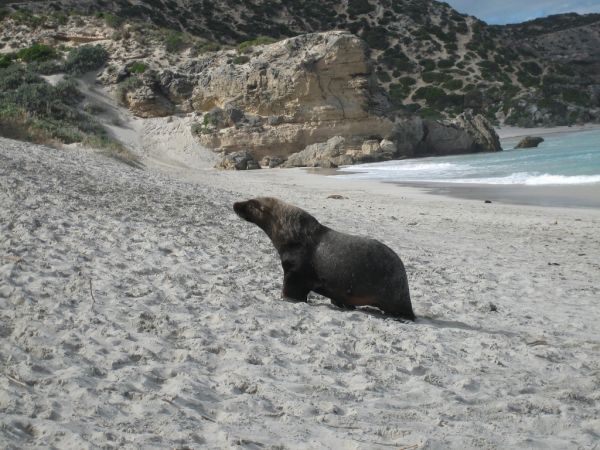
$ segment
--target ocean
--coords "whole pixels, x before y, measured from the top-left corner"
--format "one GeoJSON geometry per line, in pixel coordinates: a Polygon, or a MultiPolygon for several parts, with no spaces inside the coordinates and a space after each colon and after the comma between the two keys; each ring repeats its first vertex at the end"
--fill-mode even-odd
{"type": "MultiPolygon", "coordinates": [[[[545,141],[536,149],[512,149],[521,138],[508,138],[501,141],[504,151],[495,153],[476,154],[442,157],[433,157],[382,162],[345,167],[340,169],[348,177],[402,183],[427,183],[458,184],[544,186],[587,185],[600,183],[600,129],[583,131],[549,134],[544,136],[545,141]]],[[[535,129],[531,134],[535,137],[535,129]]]]}

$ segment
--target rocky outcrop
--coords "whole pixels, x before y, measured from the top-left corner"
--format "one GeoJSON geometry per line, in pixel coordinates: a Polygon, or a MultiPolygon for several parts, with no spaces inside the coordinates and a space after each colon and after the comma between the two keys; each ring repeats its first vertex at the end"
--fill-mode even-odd
{"type": "Polygon", "coordinates": [[[499,139],[491,124],[482,116],[467,113],[460,116],[454,121],[446,123],[413,117],[396,120],[392,140],[361,140],[356,138],[334,137],[325,142],[309,145],[303,150],[289,156],[283,167],[333,167],[409,157],[501,151],[499,139]]]}
{"type": "Polygon", "coordinates": [[[497,133],[487,119],[481,115],[473,115],[469,113],[463,113],[454,120],[441,122],[439,121],[414,119],[410,121],[408,130],[412,140],[420,136],[422,137],[416,144],[413,152],[408,152],[403,156],[418,156],[449,155],[484,152],[502,151],[497,133]]]}
{"type": "Polygon", "coordinates": [[[473,140],[469,152],[494,152],[502,150],[499,138],[493,126],[484,116],[479,114],[475,115],[470,111],[465,111],[449,124],[455,125],[466,132],[473,140]]]}
{"type": "Polygon", "coordinates": [[[249,151],[242,151],[225,155],[221,161],[214,168],[225,170],[249,170],[260,169],[260,165],[249,151]]]}
{"type": "Polygon", "coordinates": [[[241,59],[232,51],[217,53],[197,62],[200,69],[192,97],[192,105],[196,111],[239,110],[239,120],[232,120],[225,126],[199,134],[199,139],[204,145],[229,152],[251,147],[256,156],[286,156],[299,151],[314,143],[324,142],[336,135],[363,141],[374,135],[380,140],[391,135],[395,124],[385,114],[389,107],[386,97],[382,95],[374,78],[365,43],[349,32],[335,31],[299,36],[266,46],[241,59]]]}
{"type": "Polygon", "coordinates": [[[530,148],[537,148],[543,141],[544,143],[544,138],[538,137],[527,136],[520,141],[515,148],[519,149],[530,148]]]}
{"type": "Polygon", "coordinates": [[[392,159],[396,154],[397,149],[395,144],[388,140],[377,140],[373,139],[360,142],[361,140],[345,138],[340,136],[336,136],[323,143],[309,145],[302,151],[291,155],[282,167],[313,167],[334,168],[343,165],[382,161],[392,159]]]}
{"type": "Polygon", "coordinates": [[[274,156],[266,156],[261,160],[260,165],[263,167],[275,168],[280,166],[285,162],[283,158],[278,157],[274,156]]]}
{"type": "Polygon", "coordinates": [[[126,79],[122,85],[122,90],[121,99],[125,104],[136,116],[144,118],[169,116],[175,112],[175,106],[166,96],[161,93],[160,84],[154,71],[150,71],[138,77],[126,79]]]}

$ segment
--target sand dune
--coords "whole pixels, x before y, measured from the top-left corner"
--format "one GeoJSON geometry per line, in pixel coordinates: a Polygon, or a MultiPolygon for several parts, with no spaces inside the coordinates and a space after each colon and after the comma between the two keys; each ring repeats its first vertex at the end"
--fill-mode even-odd
{"type": "Polygon", "coordinates": [[[323,177],[290,170],[231,173],[177,168],[136,170],[87,151],[65,151],[0,139],[0,446],[4,448],[268,448],[272,449],[505,448],[596,448],[600,434],[600,285],[600,211],[510,206],[426,195],[412,189],[323,177]],[[237,219],[230,207],[235,200],[263,194],[275,195],[306,209],[324,223],[341,231],[374,236],[398,251],[406,264],[417,322],[401,323],[371,311],[341,311],[315,295],[307,305],[280,301],[281,268],[275,251],[261,230],[237,219]],[[346,200],[326,199],[332,193],[345,195],[346,200]]]}

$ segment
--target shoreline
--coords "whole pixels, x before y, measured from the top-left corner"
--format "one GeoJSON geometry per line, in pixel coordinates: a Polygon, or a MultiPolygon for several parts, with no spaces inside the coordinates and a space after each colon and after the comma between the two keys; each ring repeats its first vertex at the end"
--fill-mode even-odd
{"type": "Polygon", "coordinates": [[[466,184],[435,183],[427,182],[419,183],[395,182],[384,182],[400,186],[415,187],[429,194],[434,195],[448,196],[453,198],[497,202],[505,204],[542,207],[546,208],[593,209],[600,209],[600,183],[584,185],[550,185],[538,186],[516,185],[466,184]]]}
{"type": "Polygon", "coordinates": [[[493,127],[501,140],[509,139],[522,138],[527,136],[542,137],[553,134],[572,133],[595,130],[600,129],[600,124],[590,123],[581,125],[546,127],[540,127],[526,128],[509,126],[499,127],[493,127]]]}
{"type": "MultiPolygon", "coordinates": [[[[360,181],[367,181],[404,187],[416,188],[429,195],[446,196],[459,199],[480,200],[489,200],[506,204],[546,207],[600,209],[600,183],[574,184],[550,184],[538,185],[516,184],[454,183],[446,181],[407,181],[385,180],[373,178],[360,178],[360,181]]],[[[600,124],[586,124],[581,126],[571,127],[536,128],[529,129],[512,127],[505,129],[501,141],[505,142],[516,141],[523,136],[545,136],[586,132],[600,130],[600,124]],[[535,129],[536,133],[526,133],[535,129]]],[[[361,173],[360,169],[353,170],[353,166],[344,166],[346,170],[332,169],[319,169],[309,168],[303,170],[323,176],[345,178],[350,175],[361,173]]],[[[417,161],[423,158],[406,158],[397,161],[417,161]]],[[[356,178],[348,177],[348,179],[357,181],[356,178]]],[[[513,151],[508,148],[503,151],[513,151]]]]}
{"type": "Polygon", "coordinates": [[[371,179],[356,179],[344,176],[352,174],[352,172],[340,172],[335,169],[311,169],[306,171],[307,174],[312,174],[327,178],[343,180],[348,183],[375,184],[393,186],[397,188],[416,190],[426,195],[456,199],[476,201],[491,201],[513,206],[526,206],[548,208],[587,209],[600,209],[600,183],[580,185],[545,185],[541,186],[513,185],[472,184],[422,182],[406,182],[386,181],[371,179]]]}

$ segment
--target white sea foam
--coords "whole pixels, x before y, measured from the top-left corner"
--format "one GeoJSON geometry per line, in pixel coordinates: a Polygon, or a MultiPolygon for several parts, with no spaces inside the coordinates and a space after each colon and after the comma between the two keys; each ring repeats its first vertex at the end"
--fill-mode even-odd
{"type": "Polygon", "coordinates": [[[357,171],[366,173],[391,172],[446,172],[466,169],[470,167],[467,165],[461,165],[450,163],[425,163],[399,164],[396,160],[392,163],[384,164],[379,163],[367,164],[356,166],[347,166],[340,169],[342,171],[356,172],[357,171]]]}
{"type": "MultiPolygon", "coordinates": [[[[462,184],[481,184],[514,185],[528,185],[532,186],[549,185],[575,185],[600,183],[600,175],[585,175],[571,176],[544,174],[535,174],[523,172],[517,173],[504,177],[478,178],[468,178],[443,180],[444,182],[462,184]]],[[[422,180],[429,182],[442,181],[440,180],[422,180]]]]}

